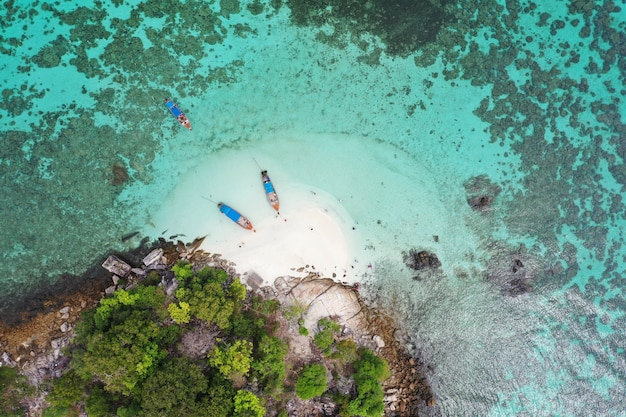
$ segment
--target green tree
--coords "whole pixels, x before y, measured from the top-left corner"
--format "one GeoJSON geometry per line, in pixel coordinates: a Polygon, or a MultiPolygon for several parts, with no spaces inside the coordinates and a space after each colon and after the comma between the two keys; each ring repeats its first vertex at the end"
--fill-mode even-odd
{"type": "Polygon", "coordinates": [[[95,379],[102,382],[108,392],[130,395],[138,383],[147,377],[166,354],[165,347],[174,342],[178,338],[179,330],[178,326],[162,326],[162,320],[168,315],[165,306],[165,294],[161,288],[141,286],[134,290],[118,290],[109,297],[101,300],[94,312],[85,314],[81,323],[77,328],[77,335],[73,344],[72,368],[85,380],[95,379]]]}
{"type": "Polygon", "coordinates": [[[266,413],[266,409],[261,405],[260,400],[256,395],[251,392],[243,390],[238,390],[234,398],[234,417],[264,417],[266,413]]]}
{"type": "Polygon", "coordinates": [[[139,396],[141,400],[141,417],[161,417],[178,416],[182,417],[194,414],[200,405],[199,401],[201,394],[206,393],[208,386],[208,382],[199,367],[186,359],[173,357],[164,361],[162,365],[157,369],[143,382],[139,396]]]}
{"type": "Polygon", "coordinates": [[[89,417],[112,417],[116,415],[113,411],[113,407],[112,406],[113,400],[99,385],[90,390],[89,394],[85,402],[85,408],[89,417]]]}
{"type": "Polygon", "coordinates": [[[239,278],[234,278],[228,285],[228,275],[225,271],[212,268],[204,268],[194,273],[188,264],[179,262],[175,267],[175,272],[179,280],[179,288],[176,295],[179,302],[186,302],[189,306],[191,316],[208,322],[217,324],[220,328],[225,329],[229,328],[231,316],[242,307],[242,303],[246,296],[246,287],[240,283],[239,278]]]}
{"type": "Polygon", "coordinates": [[[24,407],[20,404],[20,400],[24,399],[32,394],[33,389],[29,385],[25,376],[18,374],[17,369],[6,366],[0,366],[0,416],[5,417],[20,417],[26,414],[24,407]]]}
{"type": "Polygon", "coordinates": [[[238,278],[234,278],[231,284],[228,289],[227,294],[236,304],[239,304],[245,300],[247,291],[246,286],[242,284],[238,278]]]}
{"type": "Polygon", "coordinates": [[[207,394],[202,397],[199,402],[193,415],[193,417],[229,417],[233,416],[234,410],[234,403],[233,398],[236,392],[232,389],[230,381],[219,378],[215,378],[213,382],[210,385],[207,394]]]}
{"type": "Polygon", "coordinates": [[[390,377],[390,371],[388,363],[384,359],[379,357],[369,349],[365,348],[361,348],[358,350],[359,358],[354,364],[355,370],[355,380],[358,384],[360,378],[372,378],[380,383],[390,377]]]}
{"type": "Polygon", "coordinates": [[[350,339],[345,339],[340,341],[334,345],[334,351],[328,356],[332,359],[337,360],[340,364],[344,365],[355,362],[359,356],[357,350],[357,346],[355,342],[350,339]]]}
{"type": "Polygon", "coordinates": [[[358,393],[356,398],[351,401],[348,406],[348,411],[351,415],[367,417],[379,417],[383,415],[384,409],[384,395],[380,383],[371,379],[362,381],[357,387],[358,393]]]}
{"type": "Polygon", "coordinates": [[[265,388],[265,392],[272,392],[281,386],[286,373],[286,365],[284,359],[287,353],[287,343],[276,337],[265,335],[261,337],[256,348],[256,355],[257,359],[253,361],[252,366],[254,374],[265,388]]]}
{"type": "Polygon", "coordinates": [[[359,350],[359,358],[354,365],[355,370],[354,379],[357,386],[357,397],[351,401],[348,406],[348,411],[353,415],[368,417],[378,417],[382,416],[384,409],[384,396],[381,383],[390,376],[389,366],[385,360],[377,356],[369,349],[363,348],[359,350]]]}
{"type": "Polygon", "coordinates": [[[141,309],[152,309],[159,317],[164,318],[163,304],[165,300],[165,294],[162,289],[155,287],[147,286],[141,286],[136,289],[131,291],[127,291],[123,289],[118,290],[109,297],[102,299],[96,309],[93,318],[96,327],[101,330],[105,330],[109,326],[124,319],[127,311],[141,309]]]}
{"type": "MultiPolygon", "coordinates": [[[[44,417],[80,417],[80,412],[78,407],[73,406],[68,408],[54,407],[49,407],[43,410],[41,416],[44,417]]],[[[21,417],[27,414],[19,414],[20,417],[21,417]]]]}
{"type": "Polygon", "coordinates": [[[149,286],[154,286],[158,285],[161,281],[161,277],[157,271],[153,270],[148,273],[148,274],[145,279],[141,281],[140,285],[149,286]]]}
{"type": "Polygon", "coordinates": [[[220,283],[224,283],[228,280],[229,276],[224,270],[220,269],[206,267],[196,272],[196,276],[203,281],[212,281],[220,283]]]}
{"type": "Polygon", "coordinates": [[[274,299],[266,299],[260,296],[255,296],[250,298],[250,305],[251,309],[261,315],[266,316],[271,315],[277,312],[280,306],[279,300],[274,299]]]}
{"type": "Polygon", "coordinates": [[[73,406],[83,398],[86,385],[85,381],[79,377],[75,371],[70,369],[63,374],[60,378],[53,380],[53,384],[50,393],[46,396],[46,400],[52,408],[59,409],[66,409],[73,406]]]}
{"type": "Polygon", "coordinates": [[[171,268],[174,273],[176,278],[180,281],[184,281],[194,276],[191,263],[183,260],[180,260],[171,268]]]}
{"type": "Polygon", "coordinates": [[[298,379],[296,385],[296,393],[298,397],[304,400],[313,398],[321,395],[326,391],[327,385],[327,371],[323,364],[318,363],[305,366],[298,379]]]}
{"type": "Polygon", "coordinates": [[[141,411],[141,407],[140,403],[136,401],[132,401],[130,404],[123,406],[118,407],[117,412],[117,417],[133,417],[138,416],[141,411]]]}
{"type": "Polygon", "coordinates": [[[323,318],[318,321],[318,328],[319,330],[317,334],[315,334],[314,339],[316,346],[326,354],[330,354],[330,348],[333,344],[335,339],[335,335],[339,332],[340,328],[339,324],[330,320],[327,318],[323,318]]]}
{"type": "Polygon", "coordinates": [[[125,319],[112,325],[106,332],[98,331],[85,337],[87,344],[81,349],[76,349],[72,361],[72,366],[80,376],[86,380],[93,378],[100,381],[104,384],[107,391],[129,395],[133,392],[137,384],[149,375],[166,355],[165,346],[175,340],[178,334],[178,328],[173,326],[162,326],[160,322],[156,322],[153,313],[149,310],[137,309],[125,310],[125,319]]]}
{"type": "Polygon", "coordinates": [[[235,384],[239,384],[243,382],[243,378],[248,375],[252,362],[252,357],[253,347],[252,343],[246,340],[237,340],[230,344],[226,344],[223,348],[216,346],[208,355],[210,365],[218,369],[223,376],[229,379],[235,384]]]}
{"type": "Polygon", "coordinates": [[[204,281],[198,277],[194,277],[189,283],[185,290],[177,293],[179,301],[188,303],[191,315],[207,322],[216,324],[223,329],[229,328],[230,318],[233,313],[235,306],[235,302],[227,297],[223,289],[222,283],[215,281],[204,281]]]}
{"type": "Polygon", "coordinates": [[[189,322],[191,318],[190,315],[190,305],[186,302],[182,301],[179,303],[170,303],[168,306],[168,310],[173,320],[178,324],[184,324],[189,322]]]}
{"type": "Polygon", "coordinates": [[[287,320],[300,319],[305,314],[309,307],[301,301],[297,300],[293,304],[283,309],[283,315],[287,320]]]}

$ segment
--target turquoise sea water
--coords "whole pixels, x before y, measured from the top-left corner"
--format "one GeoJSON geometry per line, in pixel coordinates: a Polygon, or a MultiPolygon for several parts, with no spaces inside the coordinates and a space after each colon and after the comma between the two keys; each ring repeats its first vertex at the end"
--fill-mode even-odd
{"type": "MultiPolygon", "coordinates": [[[[336,197],[353,219],[369,259],[376,266],[359,277],[365,294],[396,311],[411,335],[437,399],[437,406],[424,413],[445,416],[622,416],[626,401],[624,236],[626,168],[625,85],[626,47],[624,2],[562,1],[547,2],[469,1],[450,2],[378,1],[132,1],[92,2],[13,1],[2,4],[0,133],[1,228],[0,273],[3,312],[22,307],[19,295],[35,292],[64,274],[80,275],[108,250],[124,250],[137,245],[144,233],[124,241],[120,238],[138,230],[160,236],[153,218],[181,181],[225,152],[268,155],[279,192],[281,181],[296,181],[336,197]],[[403,264],[401,252],[413,248],[435,252],[442,262],[441,272],[417,277],[403,264]],[[161,103],[170,95],[191,118],[193,132],[180,127],[161,103]],[[466,199],[485,194],[496,196],[488,212],[472,211],[466,199]]],[[[211,195],[212,184],[237,177],[237,166],[220,178],[205,179],[206,192],[211,195]]],[[[177,196],[182,220],[197,201],[177,196]]],[[[207,216],[220,214],[208,206],[207,216]]]]}

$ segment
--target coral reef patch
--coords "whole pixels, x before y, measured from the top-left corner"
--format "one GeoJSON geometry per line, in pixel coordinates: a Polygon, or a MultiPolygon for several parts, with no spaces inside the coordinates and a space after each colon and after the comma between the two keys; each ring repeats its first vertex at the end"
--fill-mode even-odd
{"type": "Polygon", "coordinates": [[[437,271],[441,267],[441,263],[436,254],[425,250],[411,249],[402,253],[404,263],[412,270],[417,273],[414,277],[414,279],[418,279],[425,273],[432,273],[437,271]]]}
{"type": "Polygon", "coordinates": [[[485,175],[471,177],[464,185],[466,190],[468,203],[472,209],[482,212],[489,211],[491,208],[493,200],[501,191],[501,187],[492,183],[490,179],[485,175]]]}
{"type": "Polygon", "coordinates": [[[446,15],[441,5],[427,0],[402,0],[390,2],[385,0],[375,0],[361,1],[357,0],[341,1],[328,0],[324,1],[306,1],[288,0],[287,3],[291,10],[292,20],[299,25],[321,26],[328,23],[335,27],[335,36],[343,35],[347,30],[359,36],[369,33],[379,37],[386,45],[385,51],[390,55],[406,56],[423,46],[434,41],[440,28],[446,20],[446,15]]]}

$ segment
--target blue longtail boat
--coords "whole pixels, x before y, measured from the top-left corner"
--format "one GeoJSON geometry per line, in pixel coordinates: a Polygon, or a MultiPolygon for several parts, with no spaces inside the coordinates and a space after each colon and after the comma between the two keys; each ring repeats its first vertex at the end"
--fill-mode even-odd
{"type": "Polygon", "coordinates": [[[263,170],[261,173],[263,184],[267,199],[270,205],[278,212],[280,204],[278,196],[268,175],[266,170],[263,170]]]}
{"type": "Polygon", "coordinates": [[[219,210],[234,222],[243,228],[249,230],[254,230],[251,222],[244,216],[229,206],[223,203],[219,203],[218,206],[219,210]]]}
{"type": "Polygon", "coordinates": [[[181,125],[191,130],[191,125],[189,120],[187,117],[180,109],[170,98],[165,98],[165,104],[172,114],[178,121],[181,125]]]}

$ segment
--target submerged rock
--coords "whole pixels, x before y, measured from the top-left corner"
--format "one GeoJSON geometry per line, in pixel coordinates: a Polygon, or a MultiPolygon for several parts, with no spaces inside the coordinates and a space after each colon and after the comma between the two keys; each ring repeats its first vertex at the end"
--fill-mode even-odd
{"type": "Polygon", "coordinates": [[[492,196],[485,195],[481,195],[468,199],[468,203],[472,209],[479,211],[486,211],[490,209],[491,204],[493,200],[492,196]]]}
{"type": "Polygon", "coordinates": [[[532,288],[531,285],[531,276],[527,272],[523,262],[517,256],[513,256],[509,265],[509,274],[507,274],[507,279],[502,289],[505,294],[511,296],[515,296],[530,292],[532,288]]]}
{"type": "Polygon", "coordinates": [[[536,263],[527,254],[524,247],[514,251],[499,244],[494,244],[495,253],[489,262],[489,266],[486,275],[486,279],[499,287],[503,295],[515,297],[532,291],[533,271],[536,267],[536,263]]]}
{"type": "Polygon", "coordinates": [[[480,175],[471,178],[465,182],[464,186],[467,194],[467,201],[471,208],[477,211],[485,212],[490,210],[495,197],[501,192],[501,187],[494,183],[485,175],[480,175]]]}
{"type": "Polygon", "coordinates": [[[403,253],[403,259],[406,265],[413,270],[418,271],[437,269],[442,265],[438,258],[434,253],[426,251],[419,251],[415,249],[412,249],[407,252],[403,253]]]}

